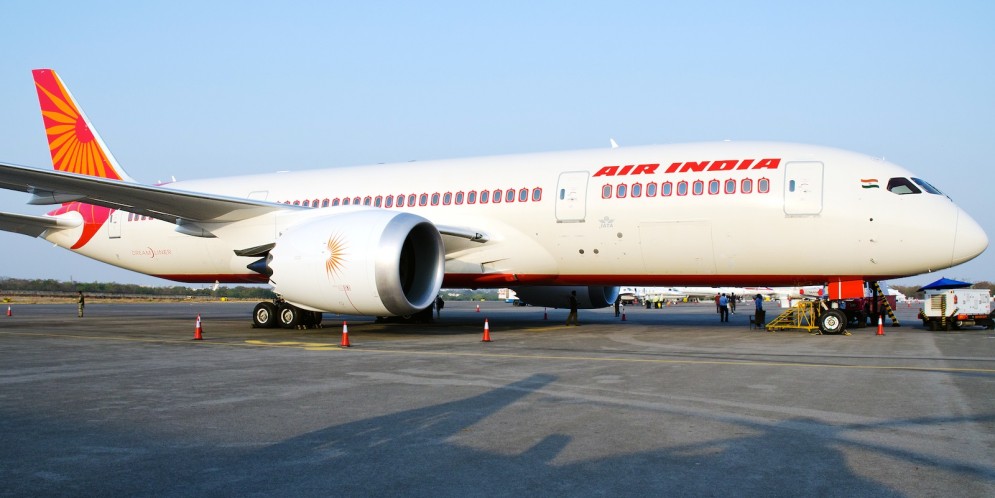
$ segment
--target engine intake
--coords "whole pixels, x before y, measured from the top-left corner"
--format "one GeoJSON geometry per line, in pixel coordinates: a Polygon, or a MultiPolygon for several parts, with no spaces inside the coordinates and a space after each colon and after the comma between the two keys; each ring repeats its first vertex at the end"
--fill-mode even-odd
{"type": "Polygon", "coordinates": [[[274,288],[286,301],[304,308],[320,311],[382,316],[411,314],[431,306],[440,289],[444,271],[444,247],[438,230],[427,219],[408,213],[399,213],[375,209],[325,215],[303,221],[284,230],[267,256],[265,268],[253,268],[270,272],[270,281],[274,288]]]}

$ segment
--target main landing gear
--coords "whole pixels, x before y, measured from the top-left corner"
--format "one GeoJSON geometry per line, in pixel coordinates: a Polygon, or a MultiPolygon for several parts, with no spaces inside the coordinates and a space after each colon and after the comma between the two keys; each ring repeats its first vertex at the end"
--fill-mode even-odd
{"type": "Polygon", "coordinates": [[[300,329],[321,328],[323,313],[303,309],[287,303],[278,298],[272,302],[261,302],[256,305],[253,312],[253,328],[272,328],[281,327],[287,329],[300,329]]]}

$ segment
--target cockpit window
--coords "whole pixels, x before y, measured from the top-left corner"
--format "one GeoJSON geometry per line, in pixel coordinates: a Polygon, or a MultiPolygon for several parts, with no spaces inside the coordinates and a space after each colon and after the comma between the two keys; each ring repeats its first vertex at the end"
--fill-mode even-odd
{"type": "Polygon", "coordinates": [[[943,193],[933,186],[927,182],[923,180],[916,178],[911,179],[925,191],[931,194],[944,195],[943,193]]]}
{"type": "Polygon", "coordinates": [[[907,178],[901,177],[890,178],[887,187],[888,191],[901,195],[912,194],[920,194],[922,191],[911,181],[907,178]]]}

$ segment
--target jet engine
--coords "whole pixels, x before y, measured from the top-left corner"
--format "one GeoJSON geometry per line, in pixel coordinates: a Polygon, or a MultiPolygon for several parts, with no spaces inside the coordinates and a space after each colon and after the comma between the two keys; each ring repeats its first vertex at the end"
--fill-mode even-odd
{"type": "Polygon", "coordinates": [[[265,269],[276,292],[289,303],[312,310],[377,316],[408,315],[431,306],[440,289],[444,272],[444,247],[438,230],[427,219],[408,213],[400,213],[376,209],[366,209],[311,218],[286,228],[276,240],[266,259],[265,269]]]}
{"type": "Polygon", "coordinates": [[[619,287],[599,286],[530,286],[513,288],[519,299],[530,305],[559,308],[568,308],[570,292],[575,290],[579,309],[591,309],[607,307],[614,303],[619,294],[619,287]]]}

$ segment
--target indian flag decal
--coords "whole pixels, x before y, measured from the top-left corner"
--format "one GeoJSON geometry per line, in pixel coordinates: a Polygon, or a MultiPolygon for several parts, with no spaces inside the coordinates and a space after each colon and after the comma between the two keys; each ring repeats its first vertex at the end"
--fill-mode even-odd
{"type": "Polygon", "coordinates": [[[875,188],[879,188],[878,181],[877,179],[861,179],[862,188],[867,189],[875,188]]]}

